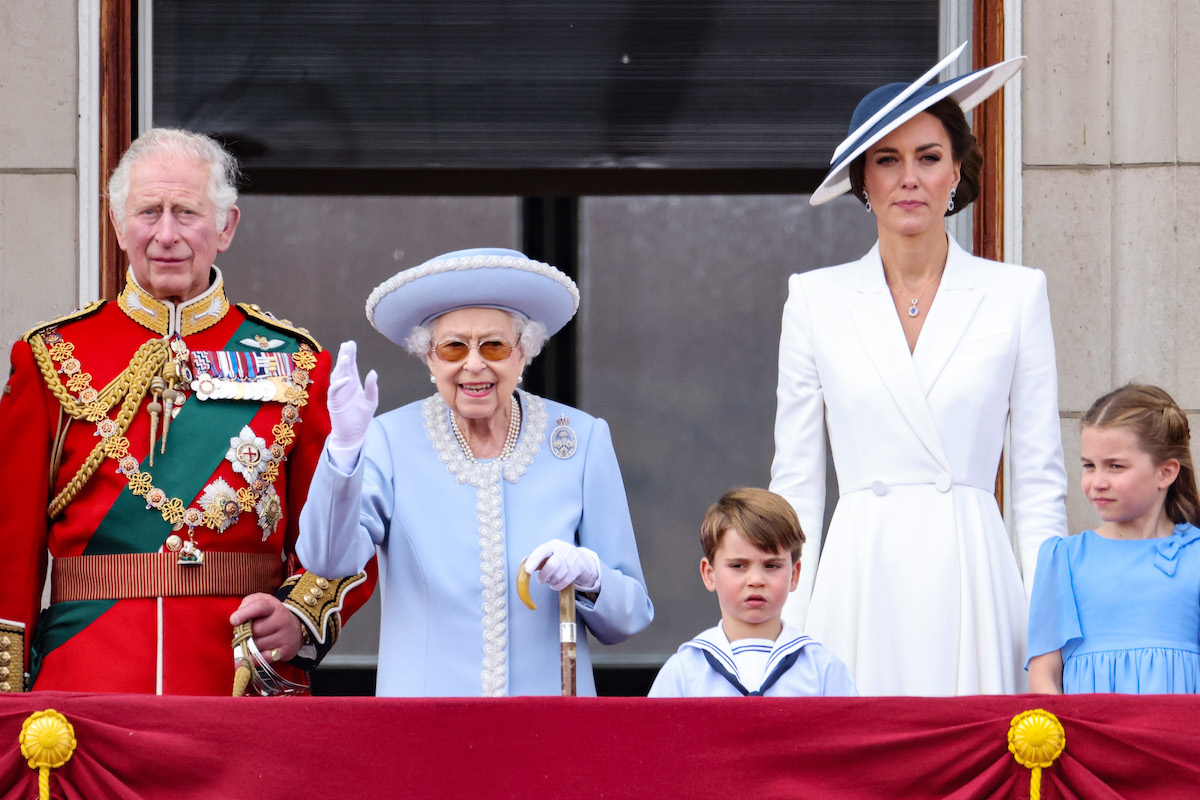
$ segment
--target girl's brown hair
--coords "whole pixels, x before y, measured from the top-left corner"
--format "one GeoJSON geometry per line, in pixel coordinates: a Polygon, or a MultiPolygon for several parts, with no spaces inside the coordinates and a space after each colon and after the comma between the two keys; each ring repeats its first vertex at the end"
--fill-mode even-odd
{"type": "Polygon", "coordinates": [[[1130,430],[1138,438],[1141,448],[1159,465],[1172,458],[1180,463],[1180,474],[1168,489],[1164,509],[1170,519],[1177,524],[1185,522],[1200,526],[1200,500],[1190,448],[1190,431],[1187,417],[1167,392],[1153,385],[1128,384],[1097,399],[1083,417],[1081,427],[1122,428],[1130,430]]]}

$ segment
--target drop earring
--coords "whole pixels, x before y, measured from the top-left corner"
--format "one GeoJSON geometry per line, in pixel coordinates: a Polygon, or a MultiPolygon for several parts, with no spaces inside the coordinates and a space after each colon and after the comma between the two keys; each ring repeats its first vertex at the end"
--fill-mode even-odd
{"type": "Polygon", "coordinates": [[[869,214],[872,210],[872,206],[868,194],[866,190],[864,190],[862,195],[865,202],[865,209],[869,214]]]}
{"type": "Polygon", "coordinates": [[[952,212],[955,208],[955,204],[956,188],[952,188],[950,192],[948,207],[948,212],[952,212]]]}

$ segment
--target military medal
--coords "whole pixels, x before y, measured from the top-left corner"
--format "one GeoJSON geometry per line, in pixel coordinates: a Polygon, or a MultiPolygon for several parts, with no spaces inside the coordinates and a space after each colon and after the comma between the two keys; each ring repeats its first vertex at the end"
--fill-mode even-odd
{"type": "Polygon", "coordinates": [[[198,566],[203,565],[204,555],[203,551],[196,545],[194,539],[190,538],[183,543],[177,559],[177,564],[183,566],[198,566]]]}
{"type": "MultiPolygon", "coordinates": [[[[174,531],[163,543],[167,550],[178,554],[179,565],[203,565],[205,555],[194,540],[195,527],[205,526],[220,534],[237,522],[242,513],[256,512],[264,542],[275,532],[284,515],[282,503],[273,485],[280,473],[288,448],[296,439],[295,425],[301,421],[301,410],[307,403],[311,372],[318,360],[310,345],[301,342],[296,353],[201,351],[197,359],[180,337],[153,339],[140,346],[125,371],[125,381],[113,381],[101,391],[91,387],[92,377],[74,357],[74,346],[51,328],[29,342],[43,375],[65,375],[59,398],[67,415],[93,424],[98,443],[76,477],[50,503],[47,511],[51,518],[57,517],[104,458],[111,458],[134,496],[145,498],[147,510],[155,509],[174,531]],[[160,422],[162,426],[160,453],[165,452],[170,423],[185,403],[189,386],[202,398],[274,400],[283,403],[279,422],[271,428],[271,445],[247,426],[231,440],[226,457],[248,485],[235,490],[222,478],[212,480],[193,506],[155,486],[152,475],[130,451],[131,443],[125,436],[133,413],[143,401],[151,419],[150,449],[145,466],[151,466],[160,422]],[[117,418],[110,416],[112,407],[122,406],[117,418]],[[187,526],[187,541],[177,533],[187,526]],[[204,366],[208,372],[193,371],[193,366],[204,366]]],[[[254,337],[259,350],[278,346],[278,340],[254,337]]]]}
{"type": "MultiPolygon", "coordinates": [[[[201,400],[243,400],[263,402],[286,401],[287,391],[294,384],[293,375],[296,365],[291,353],[280,353],[230,351],[191,351],[191,361],[196,376],[190,385],[201,400]]],[[[266,340],[265,347],[278,340],[266,340]]],[[[256,341],[247,339],[243,343],[256,341]]]]}
{"type": "Polygon", "coordinates": [[[167,550],[178,554],[176,564],[183,566],[199,566],[203,564],[204,554],[196,545],[191,536],[186,542],[177,534],[169,535],[164,544],[167,550]]]}
{"type": "Polygon", "coordinates": [[[205,525],[219,534],[223,533],[238,520],[243,509],[237,493],[224,479],[218,478],[205,487],[198,504],[203,511],[205,525]]]}
{"type": "Polygon", "coordinates": [[[577,452],[578,442],[576,432],[569,426],[569,418],[563,413],[557,420],[557,425],[553,430],[550,437],[550,449],[554,456],[560,459],[569,459],[577,452]]]}
{"type": "Polygon", "coordinates": [[[226,459],[230,461],[235,472],[243,476],[248,483],[252,484],[266,468],[271,456],[270,452],[263,437],[257,436],[249,426],[244,426],[238,436],[230,437],[230,448],[226,455],[226,459]]]}

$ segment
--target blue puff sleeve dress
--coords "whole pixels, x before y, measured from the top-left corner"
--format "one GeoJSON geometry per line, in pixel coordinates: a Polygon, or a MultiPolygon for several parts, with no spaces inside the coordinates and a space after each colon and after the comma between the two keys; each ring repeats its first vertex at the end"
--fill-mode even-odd
{"type": "Polygon", "coordinates": [[[1049,538],[1040,548],[1029,616],[1029,658],[1061,649],[1063,664],[1063,690],[1067,694],[1100,692],[1139,694],[1197,693],[1200,689],[1200,544],[1200,529],[1186,523],[1177,525],[1172,536],[1140,540],[1110,540],[1089,529],[1076,536],[1049,538]]]}

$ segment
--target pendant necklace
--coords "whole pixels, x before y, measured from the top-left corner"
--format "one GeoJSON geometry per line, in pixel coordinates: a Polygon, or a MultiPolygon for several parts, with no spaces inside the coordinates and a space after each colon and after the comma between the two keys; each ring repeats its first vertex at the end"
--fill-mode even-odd
{"type": "MultiPolygon", "coordinates": [[[[918,304],[935,280],[940,279],[940,272],[929,278],[919,294],[909,300],[910,304],[907,314],[910,318],[915,318],[919,315],[920,311],[918,304]]],[[[893,285],[889,284],[894,294],[898,293],[897,287],[893,285]]],[[[898,292],[902,298],[906,296],[903,292],[898,292]]]]}

